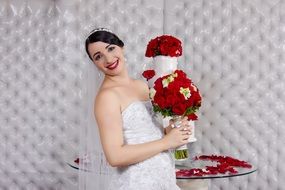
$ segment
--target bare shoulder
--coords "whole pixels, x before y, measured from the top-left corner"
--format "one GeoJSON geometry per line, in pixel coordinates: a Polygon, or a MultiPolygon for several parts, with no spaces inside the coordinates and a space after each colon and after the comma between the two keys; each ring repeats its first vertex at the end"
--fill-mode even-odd
{"type": "Polygon", "coordinates": [[[110,88],[108,89],[103,89],[99,91],[96,97],[94,107],[95,115],[96,115],[103,112],[113,110],[120,110],[120,103],[119,98],[115,90],[114,90],[110,88]]]}
{"type": "Polygon", "coordinates": [[[145,82],[141,80],[134,80],[135,88],[138,93],[140,97],[140,99],[147,100],[149,99],[149,88],[146,82],[145,82]]]}
{"type": "Polygon", "coordinates": [[[142,89],[148,92],[149,90],[148,84],[144,81],[142,80],[134,80],[134,83],[140,87],[142,89]]]}

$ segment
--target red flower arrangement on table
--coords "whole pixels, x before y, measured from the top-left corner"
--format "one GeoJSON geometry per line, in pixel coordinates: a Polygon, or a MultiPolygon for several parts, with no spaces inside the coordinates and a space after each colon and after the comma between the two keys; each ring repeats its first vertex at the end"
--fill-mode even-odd
{"type": "MultiPolygon", "coordinates": [[[[182,44],[180,40],[172,36],[168,35],[163,35],[153,39],[148,43],[147,48],[145,54],[146,57],[153,57],[161,55],[163,56],[178,57],[182,55],[182,44]]],[[[142,73],[143,77],[147,80],[151,79],[155,74],[156,74],[154,70],[147,70],[142,73]]]]}
{"type": "Polygon", "coordinates": [[[182,55],[182,50],[181,41],[178,39],[172,36],[168,35],[162,35],[153,39],[148,43],[147,48],[145,55],[147,57],[154,57],[158,55],[161,55],[173,57],[178,57],[182,55]]]}
{"type": "Polygon", "coordinates": [[[185,169],[180,169],[176,171],[176,176],[179,177],[183,177],[200,176],[208,175],[227,174],[225,173],[235,174],[239,172],[235,169],[238,168],[252,168],[252,165],[247,162],[243,161],[227,156],[221,156],[213,155],[209,156],[205,155],[203,155],[195,157],[195,160],[199,160],[216,162],[218,164],[215,166],[207,166],[203,169],[199,168],[185,169]]]}

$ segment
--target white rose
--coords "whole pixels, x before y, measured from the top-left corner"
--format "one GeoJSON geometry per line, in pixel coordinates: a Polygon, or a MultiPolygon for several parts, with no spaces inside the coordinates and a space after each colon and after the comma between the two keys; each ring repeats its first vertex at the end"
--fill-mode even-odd
{"type": "Polygon", "coordinates": [[[150,91],[150,98],[152,101],[156,93],[156,90],[153,88],[151,88],[150,91]]]}
{"type": "Polygon", "coordinates": [[[184,97],[186,100],[190,98],[191,96],[190,90],[191,89],[187,88],[180,87],[180,91],[179,91],[183,96],[184,94],[184,97]]]}

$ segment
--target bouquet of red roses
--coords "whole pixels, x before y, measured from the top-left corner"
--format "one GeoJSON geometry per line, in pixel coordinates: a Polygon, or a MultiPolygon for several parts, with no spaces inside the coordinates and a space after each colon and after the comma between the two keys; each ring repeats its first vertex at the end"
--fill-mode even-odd
{"type": "Polygon", "coordinates": [[[164,117],[169,116],[187,116],[189,120],[197,120],[197,116],[195,113],[201,105],[201,96],[198,89],[187,76],[184,72],[180,70],[176,70],[175,72],[169,75],[164,76],[157,79],[154,84],[154,87],[150,89],[150,96],[155,112],[161,113],[164,117]]]}
{"type": "Polygon", "coordinates": [[[181,41],[178,39],[172,36],[168,35],[162,35],[153,39],[148,43],[145,55],[147,57],[154,57],[158,55],[161,55],[173,57],[177,57],[182,55],[182,48],[181,41]]]}
{"type": "MultiPolygon", "coordinates": [[[[179,127],[179,122],[184,116],[188,116],[188,120],[197,120],[197,115],[195,114],[201,106],[201,96],[198,89],[187,76],[184,72],[180,70],[176,70],[171,74],[158,78],[154,83],[154,87],[150,89],[150,98],[152,102],[154,111],[159,113],[165,117],[169,116],[173,118],[175,125],[175,127],[179,127]]],[[[188,150],[186,145],[177,148],[174,152],[174,156],[176,160],[183,160],[188,158],[188,150]]]]}

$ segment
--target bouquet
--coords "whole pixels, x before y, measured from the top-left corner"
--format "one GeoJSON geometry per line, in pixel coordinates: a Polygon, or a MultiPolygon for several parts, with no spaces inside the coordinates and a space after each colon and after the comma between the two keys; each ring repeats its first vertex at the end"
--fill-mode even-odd
{"type": "MultiPolygon", "coordinates": [[[[159,78],[154,82],[154,87],[150,89],[150,98],[152,102],[153,106],[154,112],[159,113],[165,117],[169,116],[173,118],[175,123],[177,124],[176,127],[178,127],[179,120],[185,116],[187,116],[189,120],[197,120],[197,115],[195,114],[201,106],[201,96],[198,89],[187,76],[182,70],[175,70],[173,73],[159,78]]],[[[187,146],[183,146],[175,150],[174,155],[177,160],[182,160],[188,158],[187,146]]]]}
{"type": "Polygon", "coordinates": [[[182,48],[181,41],[178,39],[172,36],[168,35],[162,35],[153,39],[148,43],[147,48],[145,54],[146,57],[154,57],[160,55],[168,56],[173,57],[177,57],[182,55],[182,48]]]}
{"type": "Polygon", "coordinates": [[[176,70],[172,74],[161,77],[156,80],[154,84],[154,87],[150,89],[150,96],[155,112],[161,113],[164,117],[169,116],[187,116],[189,120],[197,120],[197,115],[195,114],[198,110],[201,105],[201,96],[198,89],[187,76],[182,70],[176,70]]]}

